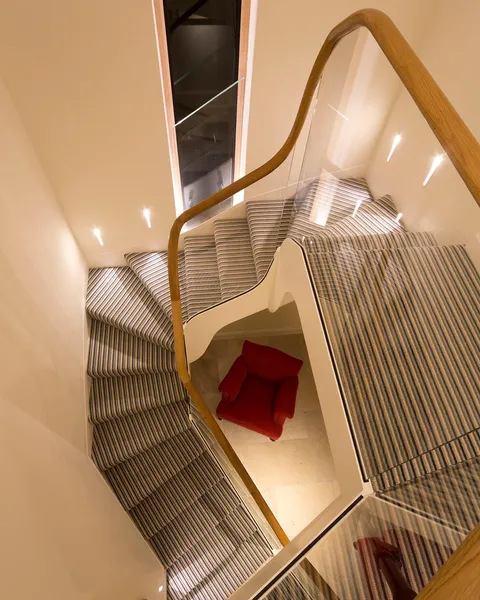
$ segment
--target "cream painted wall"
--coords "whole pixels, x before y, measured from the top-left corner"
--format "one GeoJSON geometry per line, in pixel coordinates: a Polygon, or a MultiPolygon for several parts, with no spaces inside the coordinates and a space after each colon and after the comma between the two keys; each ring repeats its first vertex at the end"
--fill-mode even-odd
{"type": "MultiPolygon", "coordinates": [[[[307,78],[316,56],[328,32],[340,21],[354,11],[365,7],[365,3],[358,0],[345,0],[335,3],[316,0],[300,0],[296,2],[294,10],[281,9],[275,0],[261,0],[258,4],[255,47],[246,168],[247,172],[265,162],[280,148],[287,136],[294,119],[307,78]]],[[[364,62],[362,66],[370,81],[368,98],[364,98],[361,81],[347,83],[347,88],[353,85],[356,92],[356,106],[350,105],[350,109],[357,117],[362,109],[367,112],[369,122],[379,134],[398,90],[396,78],[391,76],[385,86],[385,65],[381,57],[376,56],[373,47],[368,52],[370,58],[376,61],[373,71],[371,61],[364,62]],[[375,91],[375,102],[371,102],[375,91]]],[[[416,46],[421,38],[435,3],[431,0],[377,0],[369,3],[369,7],[381,9],[391,17],[410,43],[416,46]]],[[[296,148],[292,167],[288,164],[262,184],[257,185],[246,194],[247,198],[257,195],[274,196],[266,191],[284,187],[288,181],[297,181],[306,140],[305,133],[296,148]]],[[[351,154],[350,166],[355,163],[362,165],[368,161],[372,146],[368,145],[355,155],[351,154]]],[[[363,134],[362,124],[359,120],[356,138],[361,139],[363,134]]]]}
{"type": "MultiPolygon", "coordinates": [[[[430,167],[433,156],[443,150],[406,91],[403,91],[394,106],[367,173],[367,178],[375,196],[390,193],[404,216],[405,223],[411,230],[431,230],[441,242],[466,244],[471,257],[480,268],[480,210],[448,159],[443,162],[426,187],[421,186],[430,167]],[[395,133],[401,133],[402,140],[391,160],[387,165],[386,160],[395,133]]],[[[466,0],[460,0],[454,4],[445,0],[436,3],[435,15],[419,51],[419,56],[476,137],[480,140],[480,116],[478,110],[480,99],[480,89],[476,80],[472,75],[472,62],[480,51],[480,44],[476,27],[480,17],[480,4],[466,0]]]]}
{"type": "Polygon", "coordinates": [[[166,127],[151,0],[101,0],[23,2],[4,0],[0,3],[0,70],[69,223],[89,265],[114,265],[123,263],[123,254],[128,251],[166,248],[169,229],[175,217],[175,212],[166,127]],[[144,207],[151,208],[153,228],[148,230],[141,214],[144,207]],[[101,248],[92,235],[92,226],[101,227],[105,246],[101,248]]]}
{"type": "Polygon", "coordinates": [[[4,85],[0,80],[0,364],[0,471],[2,475],[2,492],[0,496],[0,597],[24,600],[139,600],[143,598],[160,598],[158,587],[164,576],[164,571],[86,454],[86,389],[84,357],[86,265],[39,164],[4,85]]]}
{"type": "Polygon", "coordinates": [[[164,570],[99,474],[88,457],[65,440],[25,413],[0,397],[0,468],[2,475],[2,493],[0,497],[0,560],[1,566],[0,597],[21,600],[125,600],[164,600],[165,595],[158,592],[159,585],[164,583],[164,570]]]}
{"type": "Polygon", "coordinates": [[[295,303],[292,301],[279,308],[276,312],[272,313],[267,309],[252,314],[246,317],[233,322],[220,330],[214,338],[225,338],[252,337],[266,335],[286,335],[296,333],[301,333],[301,324],[299,315],[295,303]]]}
{"type": "MultiPolygon", "coordinates": [[[[123,264],[124,252],[165,249],[175,212],[161,80],[159,71],[151,0],[104,0],[24,2],[5,0],[0,5],[0,70],[71,228],[90,267],[123,264]],[[147,228],[141,214],[143,207],[151,208],[153,229],[147,228]],[[101,248],[91,233],[94,226],[101,228],[105,246],[101,248]]],[[[246,171],[250,171],[272,156],[283,142],[292,123],[305,82],[315,56],[328,31],[340,20],[363,5],[359,0],[343,0],[337,3],[299,0],[293,12],[271,0],[261,0],[258,4],[251,101],[249,107],[246,171]]],[[[434,0],[377,0],[373,5],[389,13],[409,38],[416,42],[423,30],[434,0]]],[[[294,157],[293,167],[289,164],[246,194],[246,198],[281,188],[298,178],[306,136],[305,130],[294,157]]],[[[270,196],[280,196],[276,190],[270,196]]]]}
{"type": "Polygon", "coordinates": [[[86,330],[85,303],[87,269],[82,256],[59,208],[48,182],[41,169],[3,84],[0,84],[0,266],[1,270],[0,327],[1,336],[0,357],[2,372],[0,379],[0,395],[6,400],[64,438],[78,449],[85,452],[86,410],[84,363],[84,350],[86,330]]]}

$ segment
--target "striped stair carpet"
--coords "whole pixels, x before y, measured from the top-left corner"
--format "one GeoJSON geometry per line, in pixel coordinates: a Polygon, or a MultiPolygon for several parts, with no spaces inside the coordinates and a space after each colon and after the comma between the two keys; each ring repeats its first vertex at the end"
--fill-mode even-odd
{"type": "Polygon", "coordinates": [[[302,572],[301,567],[295,567],[281,582],[276,585],[274,589],[264,596],[265,600],[316,600],[331,600],[322,594],[320,589],[314,586],[310,580],[306,580],[306,576],[302,572]]]}
{"type": "Polygon", "coordinates": [[[265,201],[247,202],[246,207],[248,227],[249,227],[255,267],[258,281],[262,280],[266,274],[275,254],[277,247],[279,247],[286,237],[293,209],[293,201],[288,202],[280,201],[265,201]]]}
{"type": "MultiPolygon", "coordinates": [[[[216,220],[212,236],[187,236],[178,260],[184,322],[211,307],[248,291],[264,278],[281,243],[289,236],[302,246],[330,342],[362,466],[377,493],[390,502],[409,506],[464,528],[472,526],[475,515],[463,508],[447,511],[451,496],[440,493],[442,487],[455,485],[470,494],[477,472],[473,466],[480,453],[480,382],[475,368],[480,338],[479,277],[462,246],[439,246],[431,234],[406,231],[389,196],[374,200],[364,179],[326,179],[309,184],[300,201],[247,201],[244,219],[216,220]]],[[[278,549],[278,542],[184,391],[175,368],[166,252],[127,254],[127,267],[90,270],[86,305],[91,321],[88,373],[92,379],[89,416],[93,426],[92,457],[122,504],[167,569],[169,598],[225,600],[278,549]]],[[[268,597],[322,598],[297,575],[286,578],[268,597]]],[[[421,552],[416,577],[419,583],[430,573],[420,560],[431,561],[427,550],[421,552]]],[[[363,574],[354,584],[370,585],[363,574]]]]}
{"type": "Polygon", "coordinates": [[[478,456],[470,460],[438,470],[429,474],[398,485],[386,491],[379,494],[380,497],[421,514],[425,514],[435,517],[440,523],[444,523],[466,535],[480,523],[480,507],[478,499],[478,483],[480,476],[480,460],[478,456]]]}
{"type": "Polygon", "coordinates": [[[271,557],[279,543],[272,539],[272,534],[250,509],[250,505],[223,465],[225,460],[211,442],[200,430],[205,424],[192,417],[190,402],[176,372],[171,337],[171,324],[165,292],[167,288],[164,254],[156,252],[151,258],[146,255],[130,255],[126,258],[133,268],[92,269],[89,280],[87,306],[91,319],[88,373],[92,379],[90,398],[90,420],[93,426],[92,458],[142,534],[167,570],[168,598],[176,600],[190,599],[225,600],[271,557]],[[166,322],[166,334],[159,326],[166,322]]]}
{"type": "Polygon", "coordinates": [[[422,477],[465,462],[480,456],[480,429],[476,429],[431,450],[421,454],[410,460],[384,472],[377,474],[371,481],[375,491],[389,490],[400,484],[422,477]]]}
{"type": "MultiPolygon", "coordinates": [[[[397,498],[382,498],[368,497],[345,517],[307,553],[307,558],[317,570],[317,576],[322,578],[322,584],[307,578],[301,567],[297,565],[289,571],[289,575],[263,597],[272,600],[286,600],[292,598],[311,598],[319,600],[340,600],[353,598],[357,600],[392,600],[393,596],[378,566],[371,544],[371,538],[377,538],[397,548],[400,554],[402,574],[411,589],[420,592],[456,549],[464,536],[448,527],[441,527],[412,510],[400,509],[391,503],[399,504],[397,498]]],[[[468,498],[466,494],[460,508],[454,508],[455,517],[464,519],[467,512],[471,524],[475,515],[467,511],[468,498]]],[[[443,512],[452,498],[451,492],[449,497],[444,495],[443,512]]],[[[430,498],[435,510],[440,513],[435,501],[438,497],[438,493],[430,498]]],[[[403,490],[402,500],[407,496],[403,490]]],[[[407,499],[412,500],[410,491],[407,499]]]]}
{"type": "Polygon", "coordinates": [[[359,208],[369,204],[373,200],[365,179],[338,179],[334,177],[323,179],[318,179],[309,184],[301,194],[301,200],[296,200],[292,216],[288,236],[301,243],[304,238],[321,233],[325,228],[329,228],[345,218],[349,218],[359,208]]]}
{"type": "Polygon", "coordinates": [[[463,247],[416,246],[373,250],[345,250],[341,253],[315,252],[309,255],[309,260],[327,323],[347,403],[361,451],[366,474],[370,478],[410,461],[410,467],[415,468],[415,459],[480,427],[480,406],[471,399],[480,397],[480,383],[475,360],[480,338],[480,310],[474,299],[480,294],[480,280],[463,247]]]}
{"type": "Polygon", "coordinates": [[[460,536],[447,528],[432,527],[432,523],[410,511],[402,510],[374,497],[369,497],[358,505],[329,532],[312,547],[306,556],[329,588],[325,590],[325,585],[312,587],[312,583],[302,580],[301,566],[295,566],[287,577],[264,597],[272,600],[292,598],[306,598],[314,598],[320,600],[392,600],[392,595],[375,559],[371,542],[371,538],[378,538],[396,547],[400,553],[402,564],[402,572],[409,586],[416,592],[420,592],[460,544],[460,536]]]}

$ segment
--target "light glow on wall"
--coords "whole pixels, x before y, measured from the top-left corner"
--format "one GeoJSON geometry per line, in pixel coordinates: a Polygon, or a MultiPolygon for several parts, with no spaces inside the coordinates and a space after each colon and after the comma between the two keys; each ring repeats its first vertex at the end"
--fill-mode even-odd
{"type": "Polygon", "coordinates": [[[143,210],[143,215],[147,223],[148,228],[151,228],[151,212],[149,209],[145,208],[143,210]]]}
{"type": "Polygon", "coordinates": [[[440,165],[444,159],[444,155],[439,154],[435,156],[432,162],[432,164],[428,173],[423,183],[424,188],[425,187],[436,170],[440,165]]]}
{"type": "Polygon", "coordinates": [[[103,246],[104,245],[100,229],[95,227],[94,229],[93,227],[93,234],[96,238],[101,246],[103,246]]]}
{"type": "Polygon", "coordinates": [[[340,116],[344,119],[344,120],[349,121],[349,118],[334,107],[330,104],[328,104],[329,107],[340,116]]]}
{"type": "Polygon", "coordinates": [[[387,163],[389,162],[395,150],[401,141],[402,138],[400,134],[396,134],[393,139],[392,145],[389,153],[387,159],[387,163]]]}

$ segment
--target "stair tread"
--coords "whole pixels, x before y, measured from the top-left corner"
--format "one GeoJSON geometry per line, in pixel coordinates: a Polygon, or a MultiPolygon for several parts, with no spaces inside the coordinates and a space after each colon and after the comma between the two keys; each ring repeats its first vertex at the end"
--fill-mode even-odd
{"type": "Polygon", "coordinates": [[[106,470],[150,448],[167,439],[171,438],[190,427],[188,401],[181,401],[123,417],[94,425],[93,432],[92,456],[100,470],[106,470]]]}
{"type": "Polygon", "coordinates": [[[396,221],[396,209],[389,208],[391,202],[385,198],[376,201],[372,201],[361,205],[355,215],[351,215],[330,225],[323,227],[316,225],[316,232],[313,234],[297,236],[297,240],[303,242],[306,238],[311,237],[318,239],[322,237],[327,238],[338,238],[368,236],[405,233],[404,223],[396,221]]]}
{"type": "Polygon", "coordinates": [[[267,545],[259,533],[254,533],[248,540],[240,545],[231,555],[197,586],[185,596],[176,596],[187,600],[224,600],[232,594],[272,556],[271,552],[267,545]]]}
{"type": "Polygon", "coordinates": [[[90,339],[87,372],[92,378],[127,376],[131,375],[154,374],[169,371],[175,371],[175,356],[172,352],[160,346],[153,344],[93,318],[90,329],[90,339]]]}
{"type": "Polygon", "coordinates": [[[291,215],[293,205],[293,201],[275,200],[250,201],[246,203],[247,220],[249,229],[254,262],[257,275],[257,281],[261,281],[265,275],[274,257],[276,249],[285,239],[291,215]]]}
{"type": "Polygon", "coordinates": [[[288,236],[300,242],[305,237],[315,235],[326,228],[330,228],[340,221],[352,215],[357,208],[366,206],[373,200],[367,184],[363,178],[340,179],[332,176],[324,179],[317,179],[300,191],[294,211],[293,219],[289,231],[288,236]]]}
{"type": "MultiPolygon", "coordinates": [[[[211,488],[206,491],[197,501],[186,509],[151,538],[151,542],[158,554],[162,563],[166,567],[170,567],[182,556],[189,552],[202,539],[208,539],[216,526],[231,512],[237,509],[241,501],[230,484],[226,479],[222,479],[211,488]]],[[[188,564],[189,558],[182,561],[188,564]]]]}
{"type": "Polygon", "coordinates": [[[223,473],[207,450],[155,490],[132,509],[130,514],[140,530],[147,539],[152,537],[196,501],[209,489],[225,477],[223,473]]]}
{"type": "Polygon", "coordinates": [[[145,340],[173,350],[173,327],[171,321],[162,309],[155,301],[143,284],[129,267],[110,267],[112,268],[93,269],[89,270],[86,305],[87,311],[92,317],[145,340]]]}
{"type": "MultiPolygon", "coordinates": [[[[172,319],[172,311],[168,275],[168,252],[151,252],[149,253],[131,253],[124,255],[127,263],[168,317],[172,319]]],[[[178,267],[182,304],[182,310],[185,321],[188,313],[186,284],[185,277],[185,263],[184,252],[180,251],[178,255],[178,267]]]]}
{"type": "Polygon", "coordinates": [[[383,233],[360,236],[313,236],[306,238],[303,244],[307,252],[334,252],[343,251],[345,248],[355,250],[378,250],[391,248],[404,247],[435,246],[437,243],[433,235],[427,232],[398,232],[394,233],[383,233]]]}
{"type": "Polygon", "coordinates": [[[192,462],[205,451],[205,444],[193,427],[189,428],[175,436],[105,471],[105,476],[125,509],[129,510],[138,504],[149,495],[192,462]]]}
{"type": "MultiPolygon", "coordinates": [[[[291,574],[277,584],[275,588],[265,596],[265,600],[308,600],[313,597],[310,596],[295,577],[291,574]]],[[[319,593],[321,590],[315,590],[319,593]]]]}
{"type": "Polygon", "coordinates": [[[222,300],[226,300],[254,287],[257,283],[257,279],[247,219],[235,219],[233,220],[220,220],[214,222],[214,234],[218,265],[222,300]]]}
{"type": "Polygon", "coordinates": [[[478,501],[478,482],[480,478],[480,456],[457,465],[453,465],[441,470],[402,484],[391,490],[379,493],[380,497],[392,502],[399,502],[422,514],[429,514],[448,523],[452,526],[469,532],[477,526],[480,520],[480,507],[478,501]]]}
{"type": "Polygon", "coordinates": [[[124,377],[106,378],[96,378],[92,383],[90,394],[90,420],[94,423],[100,423],[160,406],[183,400],[186,396],[186,392],[177,373],[173,372],[138,375],[124,377]]]}
{"type": "Polygon", "coordinates": [[[251,518],[240,505],[231,510],[205,537],[200,538],[194,548],[179,558],[174,565],[169,567],[169,576],[175,579],[176,583],[175,589],[183,594],[188,594],[216,569],[244,543],[252,537],[257,531],[256,525],[251,518]]]}
{"type": "Polygon", "coordinates": [[[190,319],[196,314],[222,301],[221,295],[219,275],[216,250],[214,236],[201,236],[197,237],[187,237],[184,244],[186,279],[187,283],[188,305],[188,315],[190,319]]]}
{"type": "Polygon", "coordinates": [[[480,454],[480,428],[469,432],[444,444],[426,452],[377,475],[372,478],[372,485],[375,491],[384,491],[417,478],[425,476],[472,459],[480,454]]]}
{"type": "Polygon", "coordinates": [[[350,253],[348,260],[332,264],[331,255],[319,253],[310,263],[317,293],[324,311],[347,399],[368,477],[374,476],[480,426],[479,408],[470,399],[480,397],[480,384],[472,358],[480,339],[480,308],[472,300],[480,294],[480,280],[463,247],[433,246],[350,253]]]}

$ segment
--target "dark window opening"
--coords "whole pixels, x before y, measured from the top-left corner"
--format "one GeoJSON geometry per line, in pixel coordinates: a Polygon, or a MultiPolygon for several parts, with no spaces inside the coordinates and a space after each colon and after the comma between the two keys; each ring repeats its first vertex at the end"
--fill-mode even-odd
{"type": "Polygon", "coordinates": [[[184,209],[189,208],[232,182],[234,174],[235,144],[236,133],[241,0],[164,0],[165,19],[174,110],[175,125],[184,209]]]}

